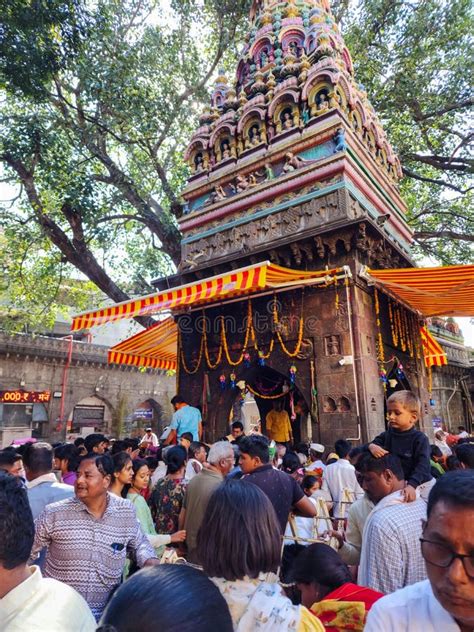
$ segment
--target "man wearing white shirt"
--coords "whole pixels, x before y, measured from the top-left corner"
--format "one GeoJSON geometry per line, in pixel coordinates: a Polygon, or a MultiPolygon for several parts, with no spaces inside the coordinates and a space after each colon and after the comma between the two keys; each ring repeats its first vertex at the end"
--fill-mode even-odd
{"type": "Polygon", "coordinates": [[[427,509],[427,520],[424,524],[421,542],[421,549],[426,565],[428,580],[414,584],[381,599],[373,606],[368,616],[365,632],[472,632],[474,628],[474,515],[474,471],[470,470],[447,472],[438,480],[430,492],[427,509]]]}
{"type": "Polygon", "coordinates": [[[323,463],[322,458],[325,449],[323,445],[318,443],[311,443],[310,445],[309,456],[311,463],[304,468],[308,473],[317,469],[321,469],[324,473],[326,469],[326,465],[323,463]]]}
{"type": "Polygon", "coordinates": [[[348,496],[354,500],[363,497],[364,492],[357,481],[354,467],[349,460],[349,453],[352,446],[350,442],[343,439],[335,441],[335,452],[339,456],[339,460],[327,466],[324,474],[322,490],[330,493],[332,498],[335,503],[333,515],[337,518],[346,516],[349,505],[344,504],[344,491],[348,491],[348,496]]]}
{"type": "Polygon", "coordinates": [[[140,447],[149,449],[151,447],[157,447],[159,444],[158,438],[156,434],[152,432],[152,427],[147,427],[145,433],[145,434],[142,438],[139,444],[140,447]]]}

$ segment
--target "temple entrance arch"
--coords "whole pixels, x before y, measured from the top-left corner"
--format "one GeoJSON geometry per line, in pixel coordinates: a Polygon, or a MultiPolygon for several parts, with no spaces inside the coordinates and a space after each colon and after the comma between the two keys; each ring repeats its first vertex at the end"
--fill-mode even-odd
{"type": "Polygon", "coordinates": [[[234,421],[242,421],[246,432],[250,432],[258,429],[266,435],[266,417],[272,408],[272,403],[280,393],[285,393],[281,398],[284,409],[288,412],[292,425],[294,440],[296,444],[308,435],[305,427],[309,408],[305,399],[298,387],[291,383],[290,377],[265,364],[266,365],[253,365],[247,368],[243,368],[236,373],[235,388],[225,386],[219,395],[215,409],[210,412],[208,426],[206,430],[217,439],[228,434],[230,430],[230,424],[234,421]],[[243,382],[248,389],[244,400],[242,396],[242,390],[243,382]]]}
{"type": "Polygon", "coordinates": [[[112,426],[113,416],[113,411],[111,406],[103,399],[95,395],[84,398],[77,402],[68,417],[67,424],[67,441],[79,436],[86,436],[97,431],[108,435],[112,426]]]}
{"type": "Polygon", "coordinates": [[[124,431],[127,436],[141,436],[145,428],[150,427],[159,435],[161,434],[165,425],[164,413],[162,405],[152,398],[148,398],[135,405],[130,415],[126,419],[124,431]]]}

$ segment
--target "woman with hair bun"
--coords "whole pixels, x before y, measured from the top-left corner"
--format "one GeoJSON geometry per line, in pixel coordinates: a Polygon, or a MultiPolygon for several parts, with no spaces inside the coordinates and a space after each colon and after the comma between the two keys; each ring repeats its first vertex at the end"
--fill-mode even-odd
{"type": "Polygon", "coordinates": [[[166,454],[167,468],[166,476],[158,481],[149,499],[149,504],[155,525],[156,531],[161,534],[172,534],[178,531],[178,521],[184,498],[186,486],[185,473],[187,454],[186,449],[181,446],[176,446],[169,449],[166,454]]]}

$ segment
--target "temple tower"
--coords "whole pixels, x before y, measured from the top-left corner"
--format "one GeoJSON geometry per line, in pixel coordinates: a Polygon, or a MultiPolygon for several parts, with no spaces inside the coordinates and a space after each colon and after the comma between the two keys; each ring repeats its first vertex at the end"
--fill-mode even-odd
{"type": "MultiPolygon", "coordinates": [[[[251,11],[249,32],[233,81],[219,72],[209,106],[205,111],[184,155],[192,173],[183,194],[186,209],[179,223],[183,235],[180,272],[171,283],[187,283],[267,260],[281,266],[302,270],[321,270],[348,267],[352,275],[350,284],[328,283],[327,288],[293,288],[278,295],[278,314],[294,316],[296,325],[304,320],[303,343],[294,357],[279,345],[263,362],[249,354],[237,365],[227,362],[225,355],[216,363],[221,338],[218,330],[211,327],[208,338],[211,361],[197,366],[199,352],[193,332],[198,312],[190,312],[192,327],[182,334],[180,353],[180,390],[190,394],[194,404],[206,398],[212,439],[226,433],[229,412],[236,397],[233,388],[223,389],[223,383],[247,380],[271,390],[272,375],[286,376],[298,391],[301,406],[311,413],[311,425],[302,421],[301,434],[329,443],[340,435],[363,440],[384,428],[384,386],[379,375],[384,358],[396,355],[404,367],[397,387],[410,385],[426,401],[423,370],[416,349],[395,348],[387,330],[389,322],[376,314],[384,309],[359,274],[361,267],[386,268],[413,266],[410,256],[411,231],[405,220],[406,207],[398,192],[401,167],[362,85],[356,82],[351,58],[326,0],[255,0],[251,11]]],[[[281,325],[272,317],[275,295],[252,300],[252,318],[263,318],[260,335],[269,350],[272,338],[279,333],[285,337],[287,351],[295,348],[299,334],[291,324],[281,325]]],[[[216,322],[222,318],[244,322],[249,310],[247,297],[240,301],[206,310],[207,317],[216,322]]],[[[235,359],[242,349],[245,328],[227,332],[227,344],[235,359]]],[[[256,399],[263,417],[269,401],[256,399]]],[[[406,317],[406,332],[417,325],[406,317]]]]}

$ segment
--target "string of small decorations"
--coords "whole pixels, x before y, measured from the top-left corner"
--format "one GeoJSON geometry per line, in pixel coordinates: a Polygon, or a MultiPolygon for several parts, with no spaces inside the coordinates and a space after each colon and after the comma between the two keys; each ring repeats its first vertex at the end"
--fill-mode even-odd
{"type": "Polygon", "coordinates": [[[379,372],[380,378],[383,384],[384,390],[386,390],[388,381],[387,377],[387,373],[384,367],[385,361],[385,355],[382,334],[381,330],[380,311],[380,305],[379,296],[377,288],[374,288],[374,299],[376,319],[377,333],[376,349],[377,351],[377,358],[379,365],[379,372]]]}
{"type": "Polygon", "coordinates": [[[387,298],[390,329],[392,342],[394,347],[399,349],[404,352],[408,351],[409,355],[413,358],[415,354],[415,342],[417,337],[416,330],[417,321],[415,316],[406,309],[392,301],[392,299],[387,298]]]}
{"type": "Polygon", "coordinates": [[[279,394],[273,395],[266,395],[262,393],[260,393],[254,389],[248,384],[246,384],[246,389],[253,395],[259,398],[266,400],[274,400],[279,399],[287,395],[287,391],[279,394]]]}
{"type": "Polygon", "coordinates": [[[276,297],[274,297],[272,308],[272,318],[274,326],[274,334],[268,345],[267,351],[265,353],[258,343],[253,321],[252,301],[248,301],[246,329],[241,354],[235,359],[231,358],[224,315],[219,316],[220,330],[220,342],[214,361],[210,355],[207,331],[204,325],[197,358],[191,368],[186,360],[183,349],[181,332],[178,327],[178,347],[182,368],[189,375],[196,374],[204,360],[210,370],[216,369],[221,363],[224,356],[229,366],[236,367],[244,363],[244,366],[249,367],[251,362],[249,350],[253,348],[257,355],[257,359],[260,366],[265,366],[265,360],[269,359],[273,352],[277,340],[285,356],[295,358],[300,352],[303,339],[304,329],[303,304],[301,310],[301,314],[299,319],[297,340],[294,350],[289,350],[281,334],[282,324],[278,312],[276,297]]]}

